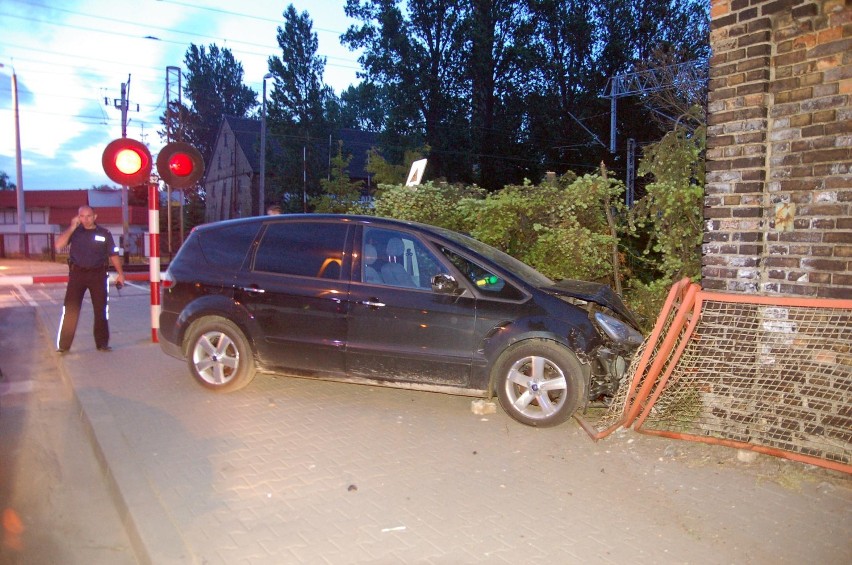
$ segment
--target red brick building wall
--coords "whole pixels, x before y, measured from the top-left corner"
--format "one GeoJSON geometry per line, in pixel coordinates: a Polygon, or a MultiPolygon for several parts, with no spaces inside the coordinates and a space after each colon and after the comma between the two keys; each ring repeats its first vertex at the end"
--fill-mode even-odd
{"type": "Polygon", "coordinates": [[[705,289],[778,295],[852,298],[852,8],[847,0],[711,0],[711,59],[708,116],[708,139],[702,284],[705,289]]]}

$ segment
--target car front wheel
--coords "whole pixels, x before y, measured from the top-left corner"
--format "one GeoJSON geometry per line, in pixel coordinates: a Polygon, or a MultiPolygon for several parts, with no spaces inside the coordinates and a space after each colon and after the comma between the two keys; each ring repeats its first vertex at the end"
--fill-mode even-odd
{"type": "Polygon", "coordinates": [[[199,383],[207,388],[222,392],[229,392],[243,388],[253,380],[255,373],[255,363],[249,343],[237,326],[223,318],[211,317],[202,319],[194,323],[190,331],[187,344],[187,359],[190,372],[199,383]]]}
{"type": "Polygon", "coordinates": [[[515,344],[502,353],[495,364],[492,374],[501,406],[513,418],[524,424],[540,427],[550,427],[564,422],[576,411],[585,392],[585,384],[582,367],[575,354],[565,347],[555,342],[536,339],[515,344]]]}

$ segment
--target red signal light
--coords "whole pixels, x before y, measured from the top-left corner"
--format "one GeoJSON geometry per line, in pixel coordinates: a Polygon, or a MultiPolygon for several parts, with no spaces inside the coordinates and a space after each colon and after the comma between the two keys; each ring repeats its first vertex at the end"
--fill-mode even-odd
{"type": "Polygon", "coordinates": [[[102,165],[105,172],[112,181],[122,185],[133,186],[148,183],[152,167],[152,160],[151,155],[147,147],[139,141],[128,138],[119,138],[109,143],[102,154],[102,165]]]}
{"type": "Polygon", "coordinates": [[[194,169],[192,160],[186,153],[175,153],[169,160],[168,167],[174,174],[181,177],[185,177],[190,175],[194,169]]]}
{"type": "Polygon", "coordinates": [[[191,145],[183,142],[173,142],[166,145],[160,152],[157,158],[157,170],[161,178],[171,187],[181,189],[190,187],[200,179],[204,171],[203,159],[199,151],[191,145]]]}

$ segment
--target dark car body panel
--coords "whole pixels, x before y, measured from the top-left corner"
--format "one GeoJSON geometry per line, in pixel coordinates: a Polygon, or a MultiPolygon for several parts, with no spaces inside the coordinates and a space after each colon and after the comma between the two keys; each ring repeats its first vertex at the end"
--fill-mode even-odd
{"type": "Polygon", "coordinates": [[[248,338],[260,370],[453,391],[479,396],[490,394],[490,370],[500,353],[515,342],[537,338],[555,341],[574,351],[590,372],[595,350],[607,341],[587,310],[560,297],[594,302],[635,327],[635,319],[616,294],[604,285],[574,281],[552,282],[517,261],[488,248],[489,258],[475,251],[467,237],[421,224],[371,217],[309,214],[249,218],[199,226],[193,231],[168,268],[169,286],[164,288],[160,321],[160,343],[164,352],[183,359],[187,355],[184,342],[192,322],[206,316],[220,316],[234,322],[248,338]],[[405,240],[406,252],[400,259],[410,271],[412,257],[421,270],[414,273],[415,288],[364,281],[366,241],[390,247],[389,242],[379,236],[386,232],[405,240]],[[316,248],[315,254],[329,253],[319,266],[298,264],[298,249],[283,249],[280,257],[268,257],[269,234],[286,226],[292,238],[299,237],[294,225],[317,232],[299,245],[316,248]],[[436,269],[458,281],[457,292],[437,292],[427,286],[436,269]],[[319,239],[345,225],[344,249],[323,251],[319,239]],[[469,263],[498,280],[495,284],[472,279],[459,265],[469,263]]]}

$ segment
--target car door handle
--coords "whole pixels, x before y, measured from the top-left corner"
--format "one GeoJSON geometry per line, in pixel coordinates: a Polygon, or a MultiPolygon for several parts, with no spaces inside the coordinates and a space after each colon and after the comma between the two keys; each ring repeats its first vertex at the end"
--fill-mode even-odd
{"type": "Polygon", "coordinates": [[[240,290],[251,293],[261,294],[265,293],[265,289],[262,289],[255,286],[251,286],[253,287],[240,287],[240,290]]]}
{"type": "Polygon", "coordinates": [[[384,307],[387,305],[385,303],[377,301],[372,301],[378,299],[372,299],[374,300],[369,300],[361,301],[360,304],[371,308],[379,308],[384,307]]]}

